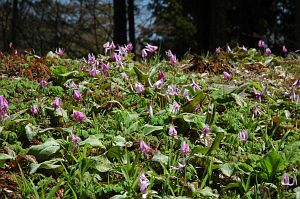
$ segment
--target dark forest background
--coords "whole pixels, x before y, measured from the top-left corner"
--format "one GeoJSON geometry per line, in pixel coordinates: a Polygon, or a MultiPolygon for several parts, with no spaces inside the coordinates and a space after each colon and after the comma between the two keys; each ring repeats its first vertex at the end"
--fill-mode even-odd
{"type": "Polygon", "coordinates": [[[97,54],[103,52],[103,44],[108,41],[113,41],[117,44],[133,43],[137,53],[146,42],[160,46],[162,50],[170,49],[178,55],[182,55],[188,51],[199,53],[214,49],[219,46],[223,47],[228,44],[232,46],[243,45],[247,47],[256,47],[258,40],[265,40],[273,52],[279,52],[283,44],[289,49],[294,51],[300,49],[300,0],[0,0],[0,47],[2,51],[8,51],[10,42],[18,49],[33,48],[36,54],[44,55],[49,51],[59,47],[64,48],[69,56],[74,57],[83,56],[90,52],[97,54]]]}

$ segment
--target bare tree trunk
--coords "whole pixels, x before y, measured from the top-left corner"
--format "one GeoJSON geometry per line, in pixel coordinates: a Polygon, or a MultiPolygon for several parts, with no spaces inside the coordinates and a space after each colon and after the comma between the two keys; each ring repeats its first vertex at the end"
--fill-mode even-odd
{"type": "Polygon", "coordinates": [[[135,52],[136,43],[135,38],[135,29],[134,12],[134,0],[128,0],[128,13],[129,29],[129,39],[132,44],[133,48],[133,51],[131,52],[135,52]]]}
{"type": "Polygon", "coordinates": [[[13,0],[12,14],[11,29],[11,35],[10,42],[11,42],[15,45],[16,45],[16,41],[17,33],[16,33],[18,18],[18,0],[13,0]]]}
{"type": "Polygon", "coordinates": [[[294,1],[296,2],[295,17],[295,40],[296,38],[295,46],[296,50],[300,50],[300,1],[298,0],[294,1]]]}
{"type": "Polygon", "coordinates": [[[126,19],[126,1],[124,0],[113,0],[114,16],[113,15],[114,25],[114,42],[121,45],[127,43],[127,28],[126,19]]]}

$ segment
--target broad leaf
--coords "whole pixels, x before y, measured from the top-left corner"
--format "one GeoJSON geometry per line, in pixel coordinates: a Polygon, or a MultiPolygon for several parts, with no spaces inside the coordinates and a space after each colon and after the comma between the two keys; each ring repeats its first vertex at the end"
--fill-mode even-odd
{"type": "Polygon", "coordinates": [[[45,142],[45,143],[38,145],[31,146],[29,149],[28,154],[33,155],[34,155],[39,162],[42,161],[48,160],[54,156],[60,149],[60,145],[59,144],[56,140],[50,139],[45,142]]]}

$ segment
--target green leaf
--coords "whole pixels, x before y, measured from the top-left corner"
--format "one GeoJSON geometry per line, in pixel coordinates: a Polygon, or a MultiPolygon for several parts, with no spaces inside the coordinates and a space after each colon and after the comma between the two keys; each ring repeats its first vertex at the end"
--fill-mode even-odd
{"type": "Polygon", "coordinates": [[[168,164],[169,157],[165,155],[164,155],[160,152],[159,151],[153,156],[152,161],[158,162],[164,164],[168,164]]]}
{"type": "Polygon", "coordinates": [[[221,133],[218,133],[212,145],[209,150],[208,149],[207,155],[210,155],[213,151],[218,149],[219,145],[224,137],[224,133],[223,132],[219,132],[221,133]]]}
{"type": "Polygon", "coordinates": [[[39,130],[39,128],[34,126],[30,123],[26,125],[25,128],[26,135],[29,141],[32,141],[34,137],[38,134],[39,130]]]}
{"type": "Polygon", "coordinates": [[[185,113],[186,112],[190,113],[194,111],[197,105],[201,103],[205,100],[206,96],[205,92],[201,90],[199,90],[195,93],[194,98],[194,99],[183,106],[182,109],[185,113]]]}
{"type": "Polygon", "coordinates": [[[199,191],[199,192],[202,196],[209,197],[218,197],[218,194],[214,194],[212,189],[209,187],[205,187],[205,188],[199,191]]]}
{"type": "Polygon", "coordinates": [[[55,108],[54,115],[56,116],[63,117],[64,121],[68,121],[68,117],[67,113],[64,109],[60,108],[56,109],[55,108]]]}
{"type": "Polygon", "coordinates": [[[148,77],[148,75],[144,73],[139,69],[135,66],[133,67],[135,68],[133,68],[137,76],[139,82],[145,85],[145,86],[149,86],[148,77]]]}
{"type": "Polygon", "coordinates": [[[232,174],[234,170],[234,169],[233,165],[229,163],[227,163],[219,165],[221,172],[228,177],[230,177],[232,174]]]}
{"type": "Polygon", "coordinates": [[[95,161],[96,161],[95,168],[98,170],[96,171],[102,172],[106,172],[111,170],[112,168],[112,163],[104,156],[95,156],[90,158],[95,161]]]}
{"type": "Polygon", "coordinates": [[[261,162],[261,164],[264,170],[268,175],[268,179],[269,181],[273,181],[276,173],[281,171],[284,170],[285,166],[285,164],[284,160],[279,152],[273,149],[266,155],[265,156],[261,162]]]}
{"type": "Polygon", "coordinates": [[[12,156],[7,154],[0,153],[0,160],[10,160],[16,158],[12,156]]]}
{"type": "Polygon", "coordinates": [[[125,146],[130,147],[132,146],[132,142],[126,142],[126,139],[123,137],[119,135],[113,138],[113,144],[111,145],[116,146],[123,147],[125,146]]]}
{"type": "Polygon", "coordinates": [[[86,140],[79,142],[80,147],[81,146],[87,144],[91,145],[93,147],[97,147],[102,149],[106,149],[106,148],[102,143],[100,140],[100,136],[102,135],[90,135],[86,140]]]}
{"type": "Polygon", "coordinates": [[[32,163],[30,166],[30,174],[36,173],[35,172],[39,169],[57,169],[63,166],[60,164],[56,164],[64,161],[64,159],[58,158],[55,159],[49,160],[50,161],[45,161],[41,163],[32,163]]]}
{"type": "Polygon", "coordinates": [[[50,139],[45,142],[45,143],[39,145],[35,145],[30,147],[28,153],[30,155],[34,155],[38,161],[44,161],[49,159],[55,155],[60,149],[60,145],[59,144],[56,140],[52,139],[50,139]]]}
{"type": "Polygon", "coordinates": [[[247,106],[247,104],[244,100],[242,96],[241,98],[241,96],[234,93],[231,93],[231,95],[235,100],[237,104],[241,107],[243,107],[247,106]]]}
{"type": "Polygon", "coordinates": [[[152,132],[164,130],[162,129],[165,127],[161,126],[155,126],[147,124],[143,126],[143,133],[144,135],[148,135],[152,133],[152,132]]]}
{"type": "Polygon", "coordinates": [[[107,153],[107,157],[111,159],[115,159],[120,160],[123,156],[123,151],[121,147],[117,146],[114,146],[110,148],[107,153]]]}

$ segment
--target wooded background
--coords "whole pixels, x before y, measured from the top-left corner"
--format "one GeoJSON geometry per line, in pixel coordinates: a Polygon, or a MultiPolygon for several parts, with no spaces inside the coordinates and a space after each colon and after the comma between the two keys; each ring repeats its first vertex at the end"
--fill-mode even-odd
{"type": "Polygon", "coordinates": [[[219,46],[223,47],[227,44],[232,46],[241,45],[248,47],[256,47],[259,39],[265,40],[273,52],[280,52],[281,46],[285,45],[290,50],[294,51],[300,49],[300,0],[0,0],[0,47],[3,51],[7,51],[11,41],[17,49],[33,48],[38,55],[44,55],[49,51],[59,47],[64,48],[70,57],[80,57],[92,52],[96,54],[103,52],[103,43],[113,40],[117,44],[132,43],[138,53],[142,46],[148,43],[160,46],[162,50],[171,49],[179,56],[189,51],[197,53],[204,53],[208,50],[213,50],[219,46]]]}

